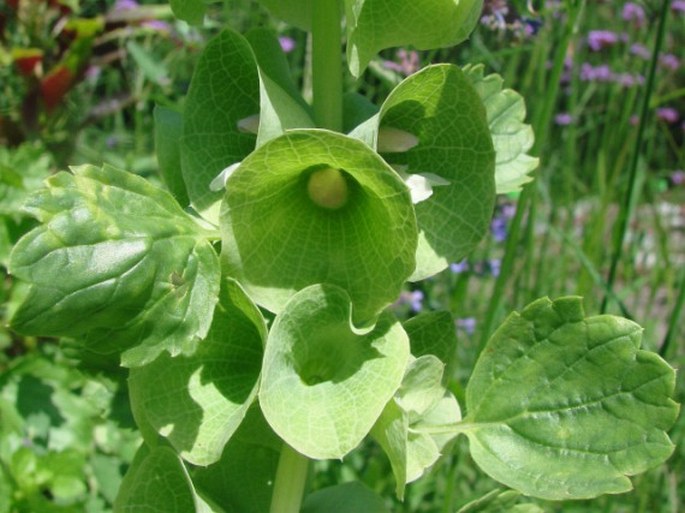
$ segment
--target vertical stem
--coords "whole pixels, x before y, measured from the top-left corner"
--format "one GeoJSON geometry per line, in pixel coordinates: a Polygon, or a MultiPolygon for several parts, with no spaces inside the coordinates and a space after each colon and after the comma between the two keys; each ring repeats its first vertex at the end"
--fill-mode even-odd
{"type": "Polygon", "coordinates": [[[276,474],[275,481],[270,510],[270,513],[299,513],[301,506],[306,481],[308,473],[308,468],[309,460],[305,457],[290,447],[288,444],[284,443],[282,447],[276,474]]]}
{"type": "Polygon", "coordinates": [[[314,114],[316,123],[321,127],[337,131],[342,131],[342,58],[341,54],[342,46],[342,12],[340,0],[314,0],[312,4],[312,62],[313,104],[314,114]]]}
{"type": "MultiPolygon", "coordinates": [[[[660,16],[658,21],[657,36],[651,59],[641,111],[636,142],[631,161],[628,188],[623,199],[623,204],[619,213],[618,228],[614,242],[613,251],[607,283],[609,290],[613,289],[624,241],[634,205],[636,200],[638,168],[641,147],[644,141],[644,135],[651,97],[654,88],[657,62],[660,49],[664,40],[666,20],[671,0],[663,0],[660,16]]],[[[601,312],[606,313],[610,296],[606,293],[601,306],[601,312]]]]}

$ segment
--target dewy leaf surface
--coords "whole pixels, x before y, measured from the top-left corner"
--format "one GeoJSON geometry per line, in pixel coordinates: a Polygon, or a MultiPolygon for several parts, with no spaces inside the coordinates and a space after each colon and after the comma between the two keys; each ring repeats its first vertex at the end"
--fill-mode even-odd
{"type": "Polygon", "coordinates": [[[154,427],[156,431],[165,436],[185,460],[197,465],[208,465],[219,459],[226,444],[240,424],[256,395],[266,333],[266,327],[259,311],[235,282],[228,280],[224,282],[209,333],[192,355],[171,357],[167,353],[145,366],[131,370],[129,381],[130,394],[134,412],[146,417],[145,421],[154,427]]]}
{"type": "Polygon", "coordinates": [[[503,79],[495,73],[484,77],[484,65],[475,66],[467,66],[463,69],[471,81],[482,100],[484,104],[496,154],[495,178],[497,194],[501,194],[520,190],[522,186],[534,179],[528,174],[538,166],[539,160],[527,154],[534,142],[534,134],[531,126],[524,123],[526,112],[524,100],[521,95],[510,89],[503,89],[503,79]]]}
{"type": "Polygon", "coordinates": [[[260,108],[259,91],[259,77],[254,55],[246,39],[230,29],[225,29],[208,43],[197,64],[186,99],[183,116],[183,134],[181,152],[183,175],[191,202],[196,209],[210,220],[215,221],[218,213],[218,204],[224,192],[210,190],[210,183],[227,166],[240,161],[254,149],[256,138],[254,134],[241,132],[238,127],[238,121],[259,113],[260,108]]]}
{"type": "Polygon", "coordinates": [[[480,16],[483,5],[483,0],[345,0],[348,42],[347,47],[348,65],[353,75],[359,77],[377,52],[385,48],[410,45],[422,50],[455,45],[466,39],[475,26],[480,16]]]}
{"type": "Polygon", "coordinates": [[[449,186],[435,187],[430,198],[415,205],[419,234],[416,269],[410,279],[414,281],[421,280],[446,268],[450,263],[459,261],[478,244],[488,229],[494,205],[495,193],[494,173],[495,155],[483,105],[476,91],[465,74],[455,65],[437,65],[428,67],[404,80],[386,99],[378,116],[363,124],[350,134],[373,145],[379,128],[399,129],[416,137],[419,144],[404,152],[382,154],[386,161],[394,165],[406,166],[406,174],[431,173],[449,181],[449,186]]]}
{"type": "Polygon", "coordinates": [[[356,139],[324,130],[294,130],[268,142],[247,157],[227,182],[227,190],[221,217],[223,244],[222,259],[226,272],[238,280],[257,304],[277,313],[294,293],[311,284],[328,283],[340,286],[348,292],[354,305],[353,314],[357,320],[366,321],[395,300],[404,282],[413,270],[416,244],[416,224],[408,190],[394,171],[367,146],[356,139]],[[308,181],[313,172],[323,167],[342,169],[348,192],[347,204],[335,210],[323,208],[312,201],[308,192],[308,181]]]}
{"type": "Polygon", "coordinates": [[[206,238],[208,234],[182,210],[168,193],[151,185],[140,177],[106,166],[102,170],[91,166],[74,167],[74,174],[62,172],[47,179],[47,188],[36,192],[26,207],[41,223],[18,242],[12,255],[10,269],[15,277],[30,284],[28,295],[13,316],[11,323],[14,329],[25,334],[78,337],[90,351],[102,354],[122,353],[122,363],[127,366],[143,365],[165,351],[174,354],[193,351],[197,343],[208,332],[219,291],[219,267],[218,256],[206,238]]]}
{"type": "Polygon", "coordinates": [[[556,500],[590,498],[607,493],[620,493],[632,489],[629,477],[659,464],[671,454],[673,447],[666,433],[677,417],[678,407],[671,398],[675,382],[674,370],[656,354],[639,349],[642,329],[632,321],[608,315],[585,318],[580,297],[570,297],[557,300],[541,299],[509,317],[488,342],[475,367],[466,392],[467,415],[464,428],[469,438],[473,458],[491,477],[527,495],[556,500]]]}
{"type": "Polygon", "coordinates": [[[318,459],[341,458],[359,444],[369,431],[400,384],[409,356],[408,338],[397,320],[387,312],[381,315],[372,331],[361,334],[350,324],[350,299],[341,288],[329,285],[313,285],[296,294],[275,321],[269,335],[264,360],[259,400],[266,419],[277,434],[296,450],[309,457],[318,459]]]}

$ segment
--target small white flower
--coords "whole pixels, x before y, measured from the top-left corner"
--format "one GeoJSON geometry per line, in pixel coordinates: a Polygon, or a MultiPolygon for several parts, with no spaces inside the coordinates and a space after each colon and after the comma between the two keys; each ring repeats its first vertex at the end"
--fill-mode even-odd
{"type": "Polygon", "coordinates": [[[406,173],[407,165],[392,165],[393,169],[398,173],[410,190],[412,203],[416,204],[429,198],[433,193],[433,187],[450,185],[450,182],[442,177],[432,173],[414,173],[410,174],[406,173]]]}
{"type": "Polygon", "coordinates": [[[246,133],[250,133],[257,134],[258,132],[260,120],[260,114],[256,114],[240,119],[237,123],[237,127],[239,131],[246,133]]]}
{"type": "Polygon", "coordinates": [[[412,134],[403,130],[391,127],[381,127],[378,132],[377,147],[377,151],[380,153],[392,153],[405,152],[419,144],[419,139],[412,134]]]}
{"type": "Polygon", "coordinates": [[[209,186],[209,189],[214,192],[220,191],[226,187],[226,183],[229,178],[237,169],[240,166],[241,162],[237,162],[230,165],[221,171],[211,182],[209,186]]]}

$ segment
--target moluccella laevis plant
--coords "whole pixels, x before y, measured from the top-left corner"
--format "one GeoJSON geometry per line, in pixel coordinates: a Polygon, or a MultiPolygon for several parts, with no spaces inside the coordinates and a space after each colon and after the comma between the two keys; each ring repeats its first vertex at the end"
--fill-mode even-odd
{"type": "MultiPolygon", "coordinates": [[[[145,441],[121,485],[115,511],[275,513],[387,512],[384,500],[357,482],[312,491],[306,487],[310,459],[342,459],[371,436],[389,457],[400,499],[407,484],[423,476],[460,433],[468,437],[472,458],[483,471],[514,491],[495,491],[463,511],[513,507],[521,494],[548,499],[582,499],[631,490],[630,477],[664,461],[674,449],[666,433],[679,411],[671,398],[675,372],[657,355],[640,349],[641,327],[630,321],[609,315],[585,317],[580,298],[541,299],[512,315],[495,331],[475,365],[461,406],[445,385],[454,366],[455,328],[449,312],[426,312],[402,323],[388,310],[407,281],[425,280],[471,252],[488,228],[496,194],[517,190],[527,182],[538,161],[527,154],[534,140],[521,97],[480,66],[431,65],[405,79],[377,106],[356,92],[343,93],[343,63],[358,78],[380,49],[406,44],[425,50],[464,41],[480,17],[481,0],[262,0],[274,16],[312,33],[313,102],[306,102],[295,85],[275,34],[259,28],[243,36],[227,28],[210,40],[198,61],[182,111],[159,107],[155,113],[158,159],[167,191],[112,166],[83,166],[53,175],[25,206],[39,224],[14,247],[10,268],[15,279],[27,282],[25,298],[12,314],[11,327],[24,334],[59,336],[86,365],[128,367],[131,408],[145,441]]],[[[170,1],[178,16],[192,23],[203,20],[203,0],[170,1]]]]}

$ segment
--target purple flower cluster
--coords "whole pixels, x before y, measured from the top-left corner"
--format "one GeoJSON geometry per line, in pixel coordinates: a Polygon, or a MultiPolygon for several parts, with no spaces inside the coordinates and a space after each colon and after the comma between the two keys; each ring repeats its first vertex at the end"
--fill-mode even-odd
{"type": "Polygon", "coordinates": [[[418,53],[415,51],[411,51],[401,48],[396,53],[396,57],[399,62],[395,61],[384,61],[383,65],[387,68],[405,76],[408,76],[414,73],[420,69],[420,61],[418,53]]]}
{"type": "Polygon", "coordinates": [[[658,119],[666,123],[671,124],[675,124],[679,119],[679,114],[677,110],[673,108],[669,107],[664,107],[656,109],[656,115],[658,119]]]}
{"type": "Polygon", "coordinates": [[[570,113],[566,112],[561,112],[556,114],[554,120],[556,125],[561,126],[567,126],[573,123],[574,119],[570,113]]]}
{"type": "Polygon", "coordinates": [[[501,259],[495,258],[477,262],[472,264],[463,259],[461,262],[450,264],[449,268],[452,273],[456,274],[460,274],[468,272],[472,272],[477,275],[481,276],[485,276],[489,275],[495,277],[499,276],[501,269],[501,259]]]}
{"type": "Polygon", "coordinates": [[[609,47],[611,47],[623,40],[625,40],[625,36],[620,36],[614,32],[606,30],[593,30],[588,33],[587,40],[588,47],[593,51],[597,52],[609,47]]]}
{"type": "Polygon", "coordinates": [[[626,72],[618,73],[613,72],[608,65],[605,64],[594,66],[588,63],[582,63],[580,73],[580,80],[588,82],[598,82],[603,83],[614,82],[626,87],[631,87],[644,84],[645,78],[639,74],[634,74],[626,72]]]}
{"type": "Polygon", "coordinates": [[[457,331],[462,331],[468,335],[473,335],[475,331],[476,325],[476,319],[473,317],[466,317],[464,318],[456,319],[455,324],[457,331]]]}
{"type": "Polygon", "coordinates": [[[278,38],[281,48],[284,53],[288,53],[292,52],[295,48],[295,42],[291,37],[285,36],[281,36],[278,38]]]}
{"type": "Polygon", "coordinates": [[[680,13],[685,13],[685,0],[674,0],[672,4],[671,5],[671,9],[673,12],[680,13]]]}
{"type": "Polygon", "coordinates": [[[644,9],[641,5],[631,2],[627,2],[623,7],[622,14],[622,18],[626,21],[633,22],[638,27],[643,25],[646,17],[644,9]]]}
{"type": "Polygon", "coordinates": [[[412,312],[417,313],[423,310],[424,293],[420,290],[416,290],[412,291],[403,291],[398,299],[393,305],[397,307],[405,306],[409,306],[412,312]]]}

